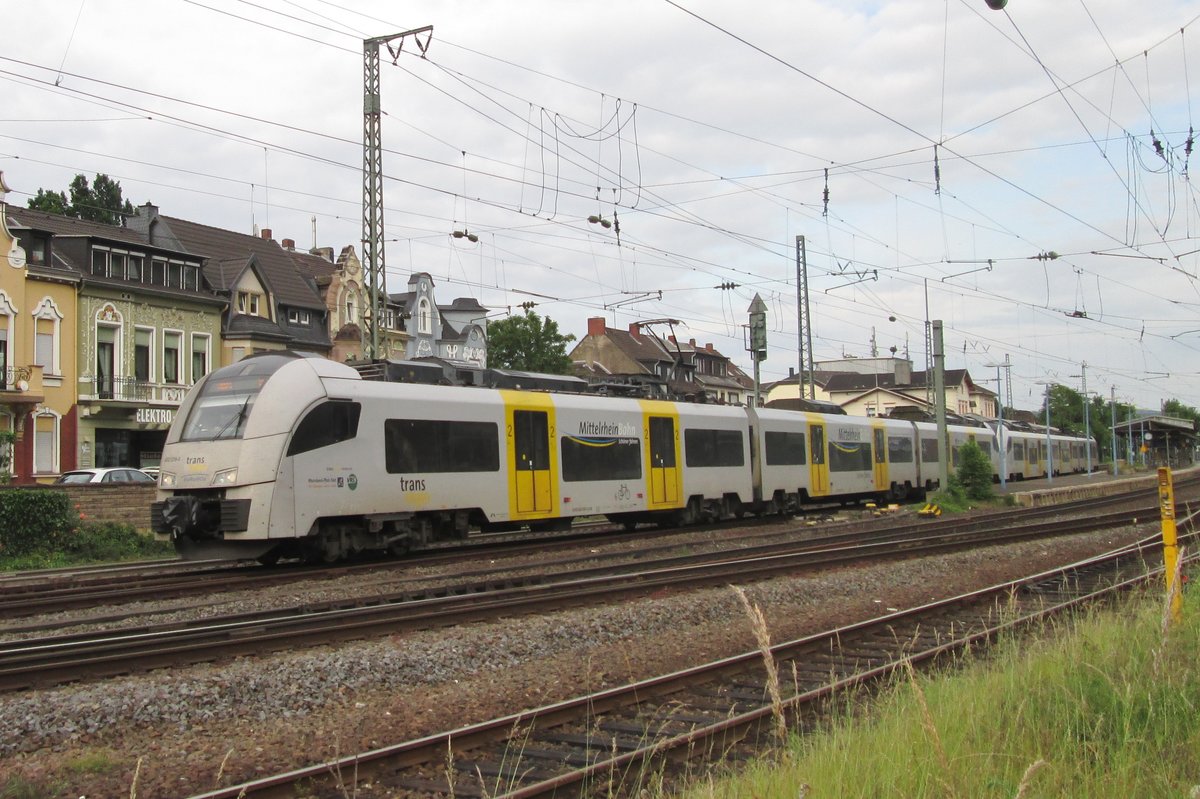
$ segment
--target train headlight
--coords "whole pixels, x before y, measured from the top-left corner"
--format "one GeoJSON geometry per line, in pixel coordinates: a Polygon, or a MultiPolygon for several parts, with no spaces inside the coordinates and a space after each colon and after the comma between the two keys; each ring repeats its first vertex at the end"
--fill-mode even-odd
{"type": "Polygon", "coordinates": [[[226,486],[236,484],[237,476],[237,468],[233,468],[217,472],[214,476],[212,482],[212,486],[226,486]]]}
{"type": "Polygon", "coordinates": [[[160,487],[165,488],[173,488],[176,483],[176,475],[173,473],[164,471],[160,473],[160,487]]]}

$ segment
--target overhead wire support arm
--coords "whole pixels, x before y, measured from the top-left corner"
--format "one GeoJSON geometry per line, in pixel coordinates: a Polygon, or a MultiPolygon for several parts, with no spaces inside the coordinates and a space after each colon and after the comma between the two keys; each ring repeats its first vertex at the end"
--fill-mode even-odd
{"type": "Polygon", "coordinates": [[[830,291],[862,283],[874,281],[878,281],[878,269],[872,269],[872,270],[860,272],[858,279],[825,289],[824,293],[828,294],[830,291]]]}
{"type": "Polygon", "coordinates": [[[608,310],[623,306],[632,304],[646,300],[653,299],[662,300],[662,289],[657,291],[641,292],[636,292],[622,291],[621,294],[630,295],[625,299],[603,305],[604,309],[608,310]]]}
{"type": "Polygon", "coordinates": [[[362,261],[368,277],[370,308],[365,317],[364,345],[369,359],[373,360],[380,356],[380,326],[385,323],[387,298],[384,251],[383,195],[383,175],[381,129],[380,66],[379,51],[380,45],[386,46],[395,64],[401,52],[404,39],[413,37],[423,58],[431,42],[433,26],[429,25],[395,34],[363,40],[364,65],[363,190],[363,212],[362,261]]]}

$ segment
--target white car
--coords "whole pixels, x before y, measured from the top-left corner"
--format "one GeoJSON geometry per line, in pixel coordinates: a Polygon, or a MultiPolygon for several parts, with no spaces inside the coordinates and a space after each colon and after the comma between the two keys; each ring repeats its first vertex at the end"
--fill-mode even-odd
{"type": "Polygon", "coordinates": [[[126,484],[134,483],[149,484],[155,483],[156,479],[142,471],[131,467],[108,467],[106,468],[89,468],[73,470],[63,473],[55,480],[55,484],[81,484],[85,483],[126,484]]]}

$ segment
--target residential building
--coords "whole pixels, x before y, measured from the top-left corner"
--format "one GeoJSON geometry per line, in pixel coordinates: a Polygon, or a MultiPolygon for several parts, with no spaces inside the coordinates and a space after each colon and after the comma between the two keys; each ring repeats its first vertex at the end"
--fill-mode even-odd
{"type": "MultiPolygon", "coordinates": [[[[913,371],[911,360],[892,358],[850,359],[817,362],[815,371],[816,399],[831,402],[843,408],[848,415],[885,416],[895,413],[933,414],[934,410],[927,387],[933,376],[925,371],[913,371]]],[[[997,397],[995,393],[976,384],[966,369],[946,369],[944,373],[947,412],[962,416],[975,415],[994,419],[997,414],[997,397]]],[[[799,382],[793,371],[788,379],[770,385],[767,401],[772,402],[799,396],[799,382]]]]}
{"type": "Polygon", "coordinates": [[[42,262],[35,278],[57,280],[59,294],[38,301],[37,347],[50,354],[34,356],[43,363],[42,381],[49,397],[62,395],[36,412],[30,479],[46,481],[60,472],[83,466],[156,466],[171,421],[189,386],[214,367],[225,301],[208,290],[202,277],[202,258],[166,242],[152,243],[140,231],[9,206],[7,210],[8,226],[26,250],[32,277],[35,260],[42,262]],[[60,374],[48,374],[48,364],[60,374]]]}
{"type": "Polygon", "coordinates": [[[73,344],[77,314],[76,291],[80,275],[55,258],[48,233],[33,230],[9,213],[18,210],[6,204],[7,185],[0,171],[0,279],[0,431],[15,435],[15,441],[1,441],[5,477],[17,483],[35,483],[39,475],[48,479],[73,462],[75,433],[73,411],[75,404],[76,354],[73,344]]]}
{"type": "Polygon", "coordinates": [[[297,261],[328,261],[318,255],[296,252],[292,241],[274,242],[271,229],[264,229],[259,236],[234,232],[160,214],[156,205],[145,203],[128,222],[129,229],[143,236],[151,245],[172,248],[188,253],[202,265],[202,277],[214,294],[225,301],[226,309],[221,321],[219,363],[224,366],[255,352],[288,349],[331,355],[333,347],[329,332],[328,310],[314,283],[297,268],[297,261]]]}
{"type": "Polygon", "coordinates": [[[466,363],[482,369],[487,367],[486,335],[484,325],[487,310],[473,298],[457,298],[451,304],[439,306],[435,300],[433,279],[427,272],[417,272],[410,276],[406,293],[389,294],[389,306],[395,308],[407,334],[403,358],[412,359],[434,357],[466,363]]]}
{"type": "Polygon", "coordinates": [[[676,398],[704,402],[745,405],[753,390],[752,381],[726,357],[709,344],[698,346],[694,339],[682,344],[672,335],[658,336],[650,323],[631,323],[627,331],[609,328],[602,316],[588,319],[588,331],[570,353],[578,374],[584,377],[597,388],[613,393],[624,393],[656,398],[676,398]]]}

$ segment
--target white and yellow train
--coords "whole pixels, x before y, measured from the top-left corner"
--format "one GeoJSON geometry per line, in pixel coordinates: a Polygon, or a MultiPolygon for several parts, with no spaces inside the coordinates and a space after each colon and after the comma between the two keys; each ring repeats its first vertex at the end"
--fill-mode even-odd
{"type": "MultiPolygon", "coordinates": [[[[473,529],[565,527],[576,517],[603,515],[630,528],[639,523],[687,523],[748,513],[793,512],[808,503],[917,498],[938,485],[936,426],[919,422],[731,406],[364,380],[354,368],[322,358],[279,352],[255,355],[207,375],[193,388],[179,409],[162,454],[158,495],[151,512],[154,531],[172,539],[184,557],[334,560],[373,549],[403,552],[436,540],[462,539],[473,529]]],[[[1007,472],[1012,479],[1044,475],[1045,435],[1005,430],[1007,472]]],[[[1055,473],[1082,469],[1087,441],[1053,435],[1055,473]]],[[[990,427],[949,427],[951,453],[970,439],[982,445],[998,468],[997,436],[990,427]]]]}

